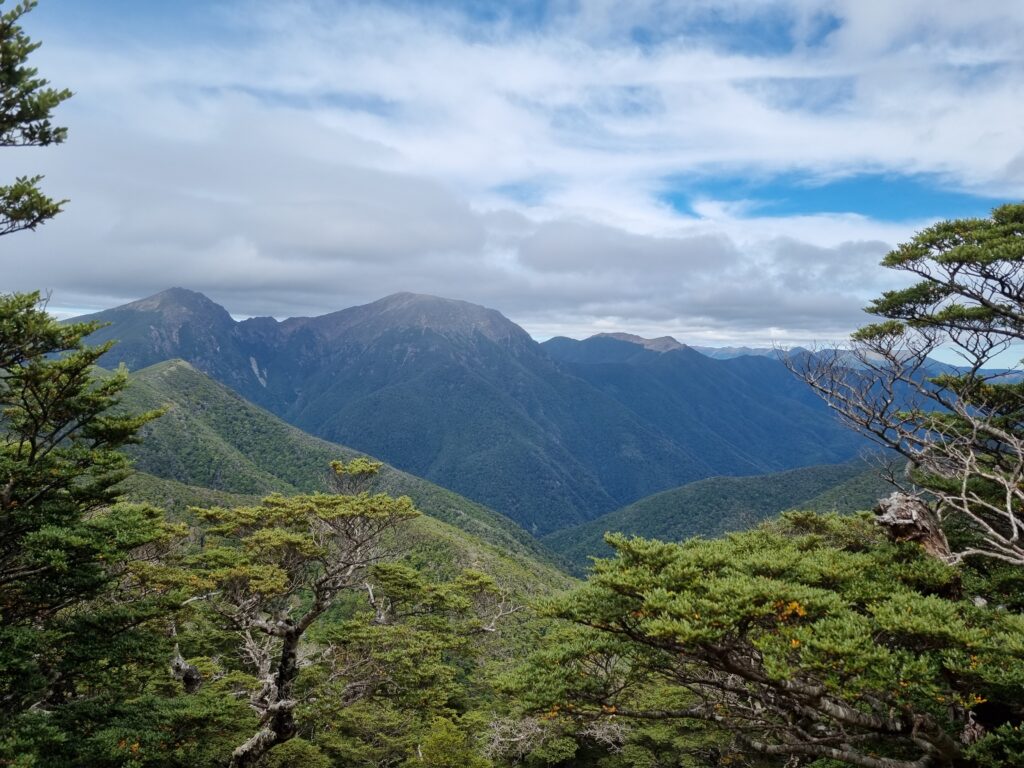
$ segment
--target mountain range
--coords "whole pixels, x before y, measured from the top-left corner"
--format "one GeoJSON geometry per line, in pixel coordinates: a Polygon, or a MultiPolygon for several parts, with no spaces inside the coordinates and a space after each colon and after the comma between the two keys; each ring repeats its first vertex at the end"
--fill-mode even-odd
{"type": "Polygon", "coordinates": [[[498,311],[459,301],[405,293],[318,317],[233,319],[227,310],[200,294],[177,287],[136,302],[82,318],[108,323],[90,341],[119,340],[102,361],[106,367],[124,363],[133,371],[178,358],[293,425],[319,437],[382,458],[399,469],[427,479],[501,512],[538,535],[584,522],[656,492],[715,475],[747,475],[847,460],[860,448],[861,440],[841,427],[823,405],[776,360],[762,355],[715,360],[671,339],[646,340],[626,334],[603,335],[580,341],[558,338],[540,344],[498,311]]]}

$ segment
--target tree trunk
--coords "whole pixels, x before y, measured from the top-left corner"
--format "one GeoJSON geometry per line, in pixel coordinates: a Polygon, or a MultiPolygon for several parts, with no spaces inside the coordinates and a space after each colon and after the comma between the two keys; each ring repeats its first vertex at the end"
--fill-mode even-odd
{"type": "Polygon", "coordinates": [[[298,674],[298,645],[301,634],[296,630],[285,635],[282,643],[275,682],[275,692],[263,717],[260,730],[233,751],[229,768],[251,768],[257,764],[261,758],[275,746],[289,740],[295,736],[296,728],[294,717],[295,701],[292,697],[293,686],[298,674]]]}
{"type": "Polygon", "coordinates": [[[885,528],[889,538],[895,541],[914,541],[919,543],[927,553],[938,559],[949,562],[951,551],[947,540],[936,515],[920,498],[906,493],[894,492],[888,497],[879,501],[875,509],[876,522],[885,528]]]}

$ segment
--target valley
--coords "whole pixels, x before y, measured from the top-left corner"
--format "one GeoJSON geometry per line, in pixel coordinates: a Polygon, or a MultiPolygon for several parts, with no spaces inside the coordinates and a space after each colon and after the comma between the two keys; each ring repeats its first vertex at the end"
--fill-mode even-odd
{"type": "Polygon", "coordinates": [[[138,370],[176,357],[304,431],[380,458],[409,473],[428,479],[505,515],[537,536],[587,521],[656,492],[715,475],[749,475],[844,461],[856,455],[864,441],[838,424],[828,409],[776,360],[762,356],[715,360],[676,342],[656,351],[634,341],[598,336],[579,342],[559,337],[540,344],[498,312],[464,302],[412,294],[400,294],[317,318],[233,320],[226,310],[199,293],[172,288],[154,296],[84,318],[110,324],[95,333],[90,341],[119,340],[101,364],[138,370]]]}

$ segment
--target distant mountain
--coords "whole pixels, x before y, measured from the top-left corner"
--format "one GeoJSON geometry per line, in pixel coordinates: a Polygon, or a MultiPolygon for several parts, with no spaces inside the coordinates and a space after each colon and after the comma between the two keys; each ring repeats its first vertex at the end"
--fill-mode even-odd
{"type": "Polygon", "coordinates": [[[691,348],[708,357],[716,359],[729,359],[742,356],[758,356],[776,358],[780,352],[773,347],[757,347],[735,346],[716,347],[702,346],[691,346],[691,348]]]}
{"type": "MultiPolygon", "coordinates": [[[[138,411],[164,407],[168,412],[143,428],[141,443],[126,449],[145,478],[134,478],[130,488],[152,501],[179,512],[187,505],[227,503],[223,500],[241,496],[252,500],[274,492],[293,494],[328,490],[329,462],[336,459],[348,460],[362,453],[310,436],[251,403],[183,361],[175,360],[156,364],[132,374],[130,385],[123,398],[123,407],[138,411]]],[[[505,550],[545,562],[552,560],[546,549],[513,521],[455,493],[386,465],[371,488],[376,491],[409,495],[423,512],[505,550]]]]}
{"type": "Polygon", "coordinates": [[[778,361],[765,357],[740,357],[715,361],[686,346],[658,353],[641,343],[601,335],[578,341],[558,337],[541,345],[573,373],[657,427],[677,445],[699,446],[701,459],[711,468],[707,474],[758,474],[802,466],[843,461],[852,457],[865,442],[834,419],[826,406],[778,361]]]}
{"type": "Polygon", "coordinates": [[[643,338],[637,335],[619,332],[613,333],[601,333],[596,335],[595,338],[609,338],[621,341],[626,341],[641,346],[646,349],[656,352],[664,352],[683,348],[685,346],[670,336],[665,336],[651,339],[643,338]]]}
{"type": "Polygon", "coordinates": [[[612,550],[603,541],[605,532],[617,532],[669,541],[677,541],[699,535],[709,537],[752,527],[763,520],[788,509],[847,512],[871,508],[878,499],[888,494],[892,489],[880,476],[877,469],[860,461],[842,464],[808,467],[784,472],[745,477],[717,477],[701,480],[650,496],[587,523],[558,531],[544,537],[543,541],[581,571],[587,567],[590,556],[609,556],[612,550]]]}
{"type": "Polygon", "coordinates": [[[225,310],[200,294],[178,288],[88,317],[111,324],[93,335],[93,340],[121,339],[103,364],[125,363],[133,370],[178,356],[251,401],[310,433],[367,452],[500,511],[538,534],[584,521],[654,492],[715,474],[746,474],[847,459],[858,441],[834,423],[829,413],[775,360],[712,361],[671,339],[605,336],[581,342],[565,339],[538,344],[499,312],[464,302],[406,293],[319,317],[234,321],[225,310]]]}

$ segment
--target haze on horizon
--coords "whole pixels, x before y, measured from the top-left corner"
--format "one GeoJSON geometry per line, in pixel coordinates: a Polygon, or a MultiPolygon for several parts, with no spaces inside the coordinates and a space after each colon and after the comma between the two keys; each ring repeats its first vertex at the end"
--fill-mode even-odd
{"type": "Polygon", "coordinates": [[[71,200],[64,213],[39,231],[5,238],[4,248],[19,255],[19,273],[5,276],[5,290],[52,289],[54,310],[75,314],[118,305],[178,284],[202,292],[237,315],[316,315],[404,291],[458,298],[498,309],[537,338],[620,330],[700,344],[764,345],[839,338],[867,319],[859,308],[897,279],[876,265],[886,251],[935,219],[985,215],[996,203],[1024,199],[1024,3],[811,0],[537,3],[426,2],[281,2],[184,0],[173,5],[112,0],[44,0],[24,21],[28,33],[44,43],[33,61],[54,84],[77,92],[55,115],[71,131],[65,146],[14,154],[12,174],[46,173],[45,192],[71,200]]]}

